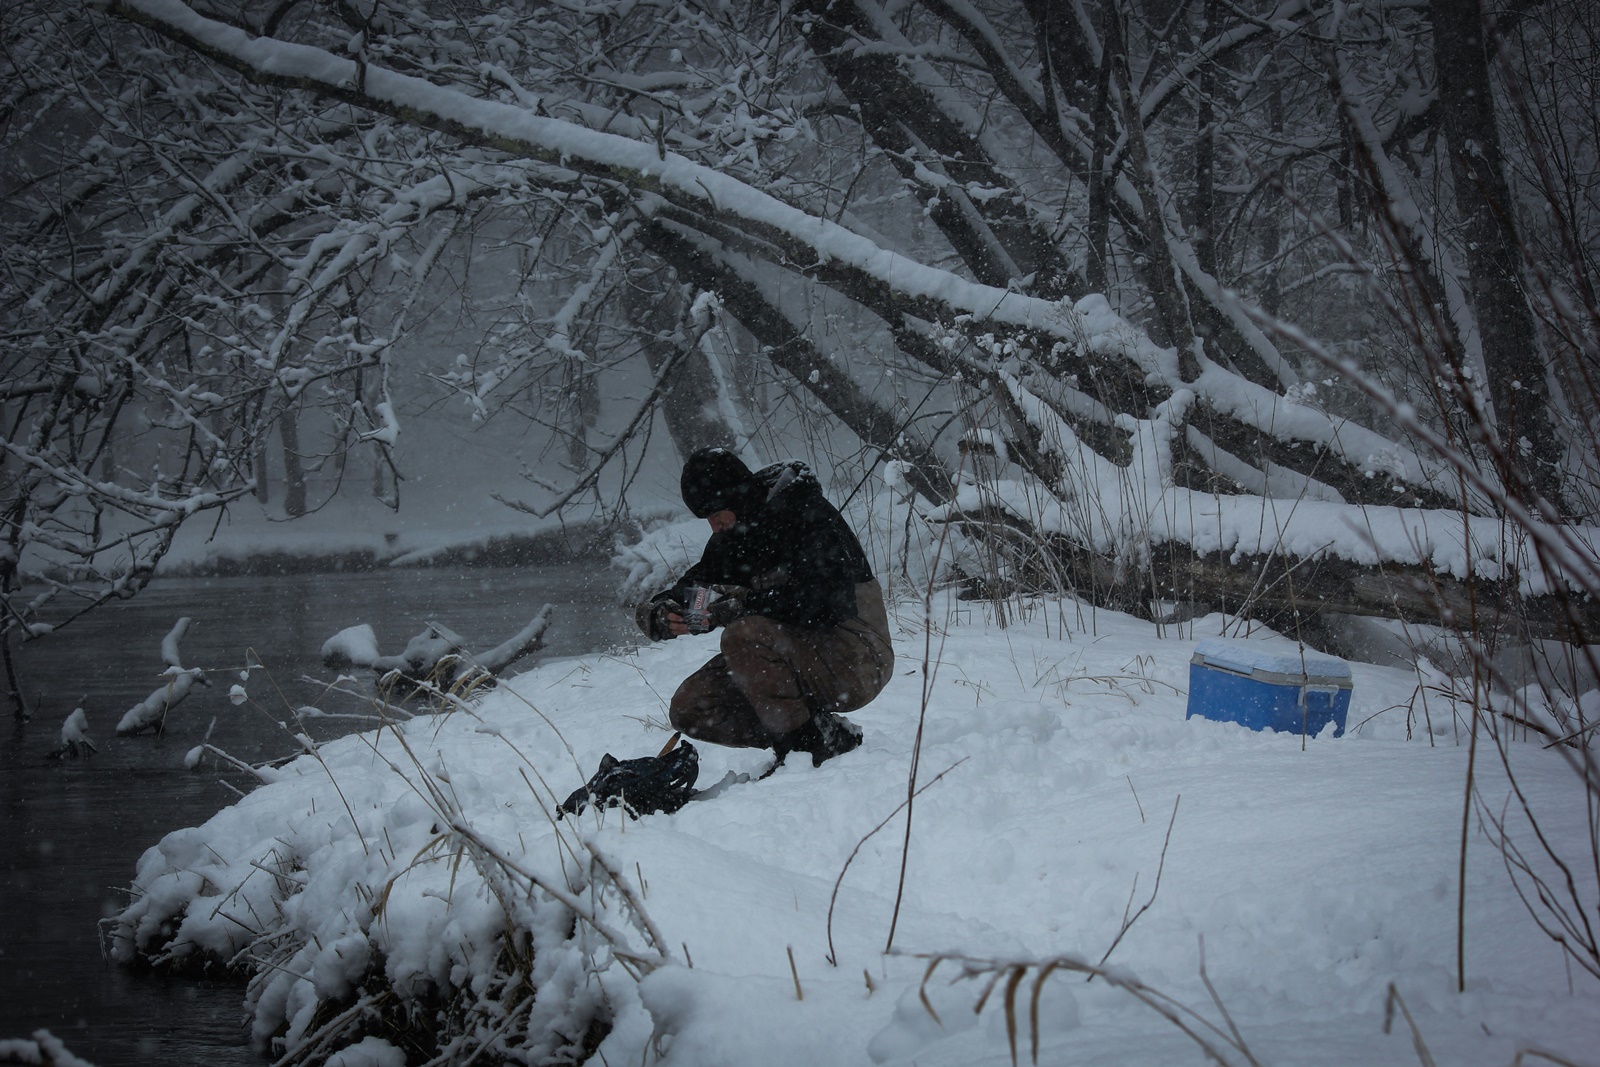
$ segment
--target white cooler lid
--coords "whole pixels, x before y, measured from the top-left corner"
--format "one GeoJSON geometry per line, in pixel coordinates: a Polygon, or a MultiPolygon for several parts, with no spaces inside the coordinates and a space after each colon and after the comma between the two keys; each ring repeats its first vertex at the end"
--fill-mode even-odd
{"type": "Polygon", "coordinates": [[[1207,638],[1197,643],[1192,663],[1218,667],[1247,675],[1270,675],[1278,677],[1265,680],[1298,684],[1350,684],[1351,672],[1349,664],[1340,658],[1307,651],[1303,655],[1297,647],[1274,641],[1248,641],[1219,638],[1207,638]]]}

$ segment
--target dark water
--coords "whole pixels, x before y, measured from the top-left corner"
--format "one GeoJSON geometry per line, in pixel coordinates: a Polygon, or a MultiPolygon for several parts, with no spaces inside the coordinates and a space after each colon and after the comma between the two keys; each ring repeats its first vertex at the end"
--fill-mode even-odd
{"type": "MultiPolygon", "coordinates": [[[[128,972],[103,963],[96,924],[121,907],[139,855],[169,830],[199,824],[234,798],[210,760],[201,771],[184,769],[184,754],[205,739],[252,763],[288,753],[292,747],[269,716],[230,704],[227,695],[251,649],[292,704],[313,703],[327,711],[361,711],[359,701],[332,699],[301,675],[329,676],[318,663],[322,642],[344,627],[369,622],[384,654],[395,654],[431,621],[459,632],[473,651],[487,650],[521,629],[546,602],[557,609],[545,650],[511,668],[511,674],[544,660],[633,642],[632,622],[611,602],[619,574],[600,565],[385,571],[354,574],[158,581],[137,599],[88,615],[59,636],[24,647],[23,665],[36,708],[33,721],[20,727],[0,718],[0,1038],[17,1038],[47,1027],[76,1054],[102,1067],[124,1064],[260,1065],[241,1028],[242,984],[169,980],[128,972]],[[183,664],[211,671],[211,683],[171,711],[164,736],[116,737],[120,716],[159,685],[161,639],[181,615],[194,619],[181,646],[183,664]],[[98,752],[87,758],[50,761],[64,719],[76,706],[84,707],[98,752]]],[[[311,733],[319,739],[362,727],[340,720],[312,720],[311,733]]],[[[283,709],[259,670],[247,686],[257,702],[283,709]]]]}

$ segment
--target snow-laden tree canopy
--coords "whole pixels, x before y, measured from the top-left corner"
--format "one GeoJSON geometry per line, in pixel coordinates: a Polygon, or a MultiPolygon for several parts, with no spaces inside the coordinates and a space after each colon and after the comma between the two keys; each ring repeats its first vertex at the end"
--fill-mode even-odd
{"type": "Polygon", "coordinates": [[[1595,589],[1587,518],[1593,513],[1596,15],[1576,2],[1514,5],[1145,0],[789,0],[749,3],[206,2],[111,0],[78,8],[21,0],[6,7],[4,96],[5,626],[40,629],[61,612],[14,595],[30,549],[49,548],[61,603],[85,605],[141,586],[178,523],[260,490],[269,441],[294,457],[287,495],[359,446],[387,461],[404,432],[391,391],[440,389],[479,419],[509,410],[545,428],[560,459],[511,504],[544,514],[587,500],[602,474],[621,483],[663,426],[680,450],[720,442],[761,460],[805,446],[854,481],[870,468],[916,497],[921,521],[953,523],[991,587],[1047,580],[1136,611],[1187,597],[1282,617],[1303,607],[1433,613],[1488,589],[1535,598],[1560,587],[1595,589]],[[455,358],[423,373],[402,355],[420,329],[455,358]],[[1427,583],[1421,590],[1367,576],[1390,565],[1427,583]]]}

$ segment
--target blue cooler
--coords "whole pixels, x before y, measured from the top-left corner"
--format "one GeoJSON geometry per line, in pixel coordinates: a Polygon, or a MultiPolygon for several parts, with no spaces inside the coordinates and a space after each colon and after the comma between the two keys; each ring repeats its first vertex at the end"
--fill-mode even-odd
{"type": "Polygon", "coordinates": [[[1209,638],[1198,643],[1192,659],[1186,719],[1197,716],[1212,720],[1237,723],[1258,731],[1266,729],[1315,736],[1330,722],[1335,724],[1334,737],[1344,734],[1352,689],[1350,664],[1339,658],[1250,642],[1209,638]]]}

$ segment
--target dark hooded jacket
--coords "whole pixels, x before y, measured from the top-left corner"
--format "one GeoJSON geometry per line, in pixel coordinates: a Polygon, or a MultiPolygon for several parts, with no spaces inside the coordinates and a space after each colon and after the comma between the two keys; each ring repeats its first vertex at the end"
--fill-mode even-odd
{"type": "Polygon", "coordinates": [[[811,628],[832,627],[857,616],[855,584],[875,578],[860,543],[837,509],[825,499],[818,481],[805,462],[789,461],[756,470],[734,499],[725,501],[738,520],[729,530],[712,534],[700,559],[673,588],[655,598],[685,602],[685,587],[727,585],[745,587],[744,614],[765,616],[778,622],[811,628]]]}

